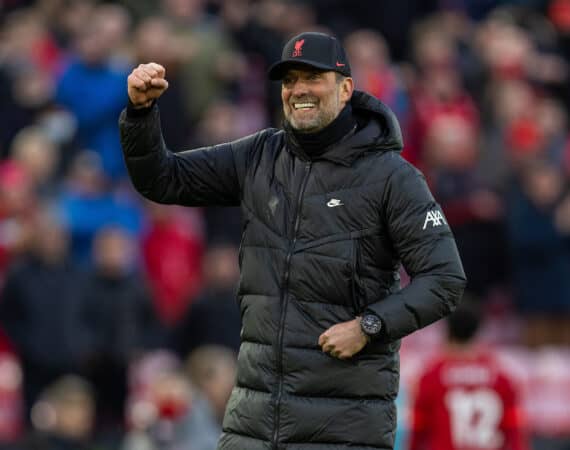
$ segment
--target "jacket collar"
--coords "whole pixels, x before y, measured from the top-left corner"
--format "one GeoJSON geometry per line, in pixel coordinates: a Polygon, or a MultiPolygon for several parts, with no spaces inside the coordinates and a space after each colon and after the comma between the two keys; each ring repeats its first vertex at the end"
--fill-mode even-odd
{"type": "MultiPolygon", "coordinates": [[[[351,99],[351,103],[358,125],[337,142],[331,145],[321,154],[312,160],[326,160],[349,167],[365,152],[384,151],[400,151],[403,147],[402,133],[395,114],[382,102],[369,94],[359,91],[355,91],[351,99]]],[[[301,159],[307,161],[312,159],[303,150],[295,138],[289,127],[285,126],[285,133],[288,149],[301,159]]]]}

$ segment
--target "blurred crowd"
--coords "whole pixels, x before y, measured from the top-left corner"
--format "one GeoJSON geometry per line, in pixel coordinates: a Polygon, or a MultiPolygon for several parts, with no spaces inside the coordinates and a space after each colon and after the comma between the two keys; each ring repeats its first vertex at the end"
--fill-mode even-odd
{"type": "MultiPolygon", "coordinates": [[[[558,405],[555,400],[570,389],[570,0],[407,0],[395,2],[364,0],[129,0],[101,2],[93,0],[4,0],[0,5],[0,447],[27,449],[214,449],[225,404],[233,383],[241,323],[234,296],[241,222],[239,209],[193,209],[153,204],[142,199],[130,186],[120,149],[117,120],[127,101],[126,78],[136,64],[152,61],[165,65],[170,87],[159,101],[165,140],[173,151],[232,140],[282,121],[279,84],[267,82],[266,67],[279,58],[284,41],[303,30],[320,30],[337,34],[347,48],[357,89],[370,92],[392,108],[402,123],[405,141],[404,156],[424,172],[454,231],[469,280],[468,290],[481,300],[487,315],[486,340],[501,349],[508,348],[507,357],[531,371],[537,360],[550,362],[548,371],[535,375],[553,390],[553,404],[538,412],[535,417],[554,417],[557,426],[530,426],[542,448],[567,449],[570,436],[570,398],[558,405]]],[[[439,343],[437,325],[403,347],[403,392],[409,392],[426,343],[436,349],[439,343]]]]}

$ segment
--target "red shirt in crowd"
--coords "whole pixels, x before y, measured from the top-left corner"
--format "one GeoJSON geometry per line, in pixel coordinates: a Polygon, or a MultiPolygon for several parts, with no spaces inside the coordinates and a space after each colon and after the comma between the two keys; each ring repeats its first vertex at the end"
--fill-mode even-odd
{"type": "MultiPolygon", "coordinates": [[[[174,326],[183,316],[187,308],[201,287],[201,266],[204,247],[203,237],[198,230],[198,225],[195,213],[171,207],[167,210],[161,209],[162,213],[160,220],[154,220],[148,232],[143,239],[143,246],[142,251],[145,267],[155,302],[155,306],[161,323],[169,327],[174,326]]],[[[162,204],[153,208],[161,208],[162,204]]]]}
{"type": "Polygon", "coordinates": [[[451,352],[436,359],[421,376],[413,406],[410,442],[410,450],[528,450],[519,401],[513,381],[500,368],[498,363],[490,354],[483,352],[464,354],[451,352]]]}

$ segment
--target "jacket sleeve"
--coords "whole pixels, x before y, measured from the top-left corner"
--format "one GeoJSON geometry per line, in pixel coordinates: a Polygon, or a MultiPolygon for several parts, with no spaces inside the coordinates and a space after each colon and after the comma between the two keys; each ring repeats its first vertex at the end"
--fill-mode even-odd
{"type": "Polygon", "coordinates": [[[249,159],[264,137],[264,130],[252,135],[233,142],[174,153],[167,149],[162,135],[158,106],[154,105],[148,114],[138,115],[129,115],[126,109],[122,112],[119,121],[121,141],[125,162],[134,187],[145,197],[158,203],[177,204],[188,206],[238,206],[241,200],[242,184],[249,159]]]}
{"type": "Polygon", "coordinates": [[[461,298],[466,282],[465,276],[454,238],[440,207],[433,198],[421,173],[405,161],[389,178],[383,201],[383,208],[385,221],[395,252],[412,280],[408,286],[369,306],[383,321],[385,340],[392,341],[401,338],[440,319],[453,311],[461,298]]]}

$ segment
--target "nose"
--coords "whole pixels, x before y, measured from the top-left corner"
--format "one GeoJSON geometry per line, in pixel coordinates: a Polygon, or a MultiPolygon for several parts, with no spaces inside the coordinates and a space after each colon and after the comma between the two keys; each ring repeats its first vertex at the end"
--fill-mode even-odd
{"type": "Polygon", "coordinates": [[[309,93],[308,84],[303,80],[296,80],[291,89],[291,93],[293,97],[300,97],[308,94],[309,93]]]}

